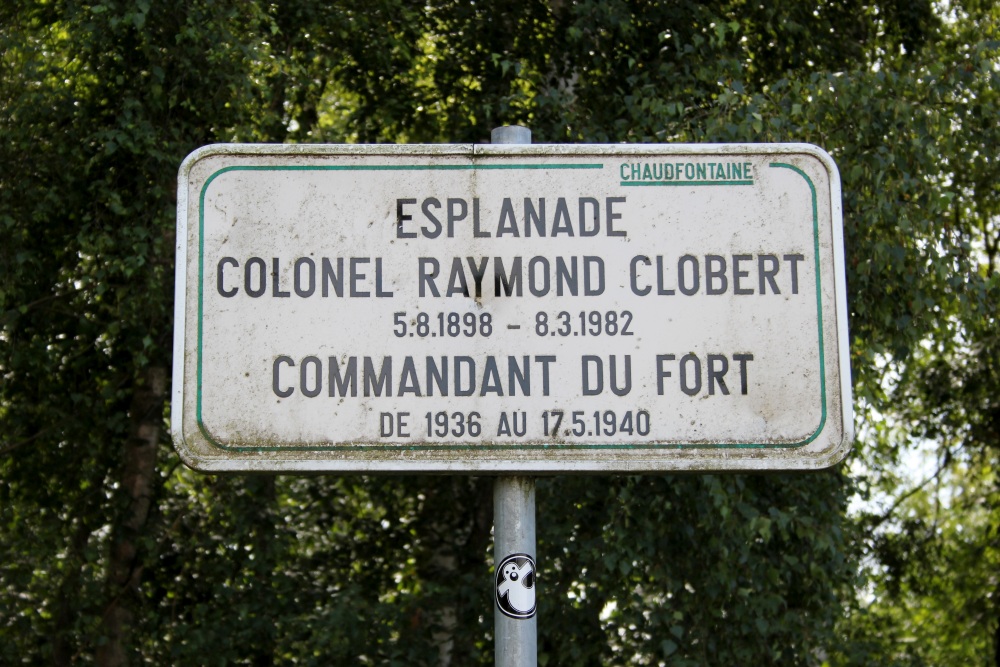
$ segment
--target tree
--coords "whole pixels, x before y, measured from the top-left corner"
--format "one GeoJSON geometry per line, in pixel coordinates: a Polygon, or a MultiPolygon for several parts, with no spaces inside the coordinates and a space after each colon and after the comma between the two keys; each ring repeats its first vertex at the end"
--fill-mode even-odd
{"type": "Polygon", "coordinates": [[[795,664],[933,661],[995,652],[998,641],[979,635],[968,652],[901,651],[896,639],[953,620],[945,636],[965,638],[958,619],[997,619],[995,588],[997,382],[996,361],[997,143],[997,10],[969,0],[942,16],[930,3],[834,1],[817,8],[794,4],[517,1],[497,6],[453,0],[239,3],[199,0],[174,8],[138,0],[8,4],[1,9],[0,166],[0,591],[0,661],[101,663],[489,663],[492,652],[488,581],[490,480],[477,478],[230,478],[198,475],[183,467],[165,441],[166,375],[170,362],[175,173],[184,154],[213,141],[484,141],[498,124],[526,123],[539,141],[812,141],[832,151],[843,173],[854,373],[867,477],[842,469],[820,475],[552,478],[540,480],[541,660],[553,664],[795,664]],[[877,485],[899,495],[888,472],[914,438],[935,443],[942,453],[941,481],[968,485],[964,493],[915,491],[887,516],[847,518],[850,494],[877,485]],[[952,559],[964,564],[968,587],[924,579],[952,559]],[[946,589],[964,601],[957,616],[939,594],[946,589]],[[937,499],[947,499],[954,519],[934,515],[937,499]]]}
{"type": "MultiPolygon", "coordinates": [[[[910,60],[910,68],[896,77],[895,86],[908,101],[905,116],[915,154],[927,156],[911,178],[937,197],[919,207],[920,225],[928,230],[919,255],[933,260],[919,264],[912,284],[924,284],[924,293],[902,293],[910,311],[897,317],[899,329],[909,329],[910,336],[897,336],[895,344],[871,351],[881,378],[872,377],[868,406],[872,407],[867,458],[872,472],[863,482],[889,495],[882,507],[873,506],[859,517],[869,566],[869,586],[846,628],[884,664],[1000,664],[1000,614],[995,566],[999,547],[995,506],[998,432],[996,306],[1000,292],[996,255],[1000,208],[995,185],[997,127],[984,115],[997,107],[998,17],[995,8],[972,3],[955,9],[931,44],[910,60]],[[901,480],[894,469],[910,449],[931,449],[935,464],[926,479],[901,480]]],[[[858,664],[871,663],[872,653],[852,656],[858,664]]]]}
{"type": "Polygon", "coordinates": [[[224,48],[225,43],[248,44],[250,25],[231,5],[189,4],[179,12],[141,2],[133,4],[20,3],[3,9],[4,74],[2,84],[4,141],[2,181],[3,259],[2,266],[3,382],[2,386],[4,507],[9,534],[4,553],[6,590],[16,591],[4,616],[12,632],[23,632],[24,640],[5,642],[15,656],[26,641],[55,663],[69,663],[89,644],[106,664],[121,664],[146,558],[146,527],[157,492],[157,453],[161,448],[171,332],[171,260],[174,177],[177,155],[215,137],[214,127],[234,127],[248,119],[249,105],[230,103],[253,95],[245,77],[250,51],[224,48]]]}

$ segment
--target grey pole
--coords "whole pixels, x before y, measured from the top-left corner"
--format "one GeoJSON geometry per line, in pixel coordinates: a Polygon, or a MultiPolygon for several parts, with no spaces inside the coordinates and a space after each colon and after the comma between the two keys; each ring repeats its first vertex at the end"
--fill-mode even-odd
{"type": "MultiPolygon", "coordinates": [[[[496,478],[494,486],[495,630],[495,666],[500,667],[537,667],[536,573],[535,568],[535,479],[530,477],[505,476],[496,478]]],[[[495,144],[531,144],[531,129],[519,126],[506,126],[492,129],[491,142],[495,144]]]]}
{"type": "Polygon", "coordinates": [[[535,614],[535,479],[528,477],[511,477],[497,477],[494,486],[494,548],[496,571],[494,579],[497,590],[495,605],[495,666],[500,667],[535,667],[537,663],[537,618],[535,614]]]}
{"type": "Polygon", "coordinates": [[[494,144],[531,144],[531,129],[521,126],[502,126],[492,130],[491,135],[491,142],[494,144]]]}

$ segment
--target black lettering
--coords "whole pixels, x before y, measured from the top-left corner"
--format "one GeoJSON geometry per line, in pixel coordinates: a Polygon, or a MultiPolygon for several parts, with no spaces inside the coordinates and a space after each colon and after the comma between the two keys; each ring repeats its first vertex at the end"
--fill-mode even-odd
{"type": "Polygon", "coordinates": [[[582,395],[587,396],[598,395],[603,392],[603,362],[600,357],[593,355],[583,355],[581,360],[582,366],[582,395]],[[596,384],[592,384],[591,379],[590,368],[593,364],[596,375],[596,384]]]}
{"type": "Polygon", "coordinates": [[[675,295],[675,290],[665,288],[664,284],[665,272],[663,266],[663,256],[657,256],[657,295],[675,295]]]}
{"type": "Polygon", "coordinates": [[[556,361],[556,355],[536,355],[534,360],[542,364],[542,372],[543,396],[549,396],[549,364],[556,361]]]}
{"type": "Polygon", "coordinates": [[[488,238],[492,236],[490,232],[480,230],[480,201],[478,197],[473,199],[473,234],[474,238],[488,238]]]}
{"type": "Polygon", "coordinates": [[[224,265],[228,264],[238,268],[239,264],[235,258],[229,257],[224,257],[219,262],[217,268],[217,289],[220,295],[227,298],[235,296],[238,292],[238,288],[235,287],[230,290],[226,290],[224,287],[224,282],[223,269],[224,265]]]}
{"type": "Polygon", "coordinates": [[[540,297],[545,295],[549,292],[550,286],[550,279],[549,274],[550,266],[548,260],[544,257],[540,256],[536,256],[529,261],[528,268],[528,275],[529,291],[535,296],[540,297]],[[536,267],[542,266],[542,286],[537,288],[536,278],[537,274],[536,267]]]}
{"type": "Polygon", "coordinates": [[[461,259],[456,257],[452,262],[452,266],[447,294],[448,298],[455,295],[469,296],[469,291],[468,286],[462,265],[461,259]]]}
{"type": "Polygon", "coordinates": [[[633,293],[640,296],[644,296],[650,293],[652,287],[648,286],[641,288],[638,285],[637,266],[641,263],[649,266],[651,262],[648,256],[636,256],[631,260],[630,267],[630,283],[633,293]]]}
{"type": "Polygon", "coordinates": [[[293,386],[283,390],[279,386],[279,379],[280,371],[279,366],[283,363],[294,368],[295,362],[291,357],[284,355],[280,355],[274,361],[272,367],[272,389],[275,395],[281,398],[286,398],[292,395],[294,391],[293,386]]]}
{"type": "Polygon", "coordinates": [[[569,257],[570,263],[568,267],[565,258],[561,257],[556,257],[556,274],[557,296],[564,296],[564,288],[568,289],[572,296],[578,296],[577,256],[569,257]]]}
{"type": "Polygon", "coordinates": [[[283,298],[290,297],[290,292],[280,290],[280,275],[279,258],[272,258],[272,296],[276,298],[283,298]]]}
{"type": "Polygon", "coordinates": [[[559,197],[557,202],[552,231],[552,237],[556,237],[560,232],[572,237],[574,235],[566,201],[564,197],[559,197]]]}
{"type": "Polygon", "coordinates": [[[693,295],[698,292],[700,285],[700,266],[697,258],[689,253],[681,257],[678,263],[678,287],[683,294],[688,296],[693,295]],[[690,263],[692,267],[692,285],[688,286],[685,280],[684,271],[684,263],[690,263]]]}
{"type": "Polygon", "coordinates": [[[438,259],[429,257],[418,257],[419,294],[420,298],[426,296],[428,292],[434,297],[440,297],[440,293],[434,281],[435,278],[439,275],[440,267],[438,259]]]}
{"type": "Polygon", "coordinates": [[[626,197],[610,197],[606,199],[606,213],[605,217],[607,228],[607,235],[613,237],[627,237],[627,232],[623,230],[619,231],[614,229],[614,221],[622,218],[621,214],[614,211],[614,204],[626,202],[626,197]]]}
{"type": "Polygon", "coordinates": [[[752,261],[752,255],[746,254],[732,255],[733,263],[733,280],[734,294],[739,295],[750,295],[754,293],[752,288],[741,288],[740,283],[741,278],[745,278],[749,276],[749,272],[741,270],[740,266],[741,262],[752,261]]]}
{"type": "Polygon", "coordinates": [[[383,362],[378,375],[376,375],[371,357],[364,357],[363,375],[364,397],[370,397],[373,391],[375,396],[382,396],[383,392],[388,396],[392,396],[392,382],[391,378],[392,364],[391,356],[383,357],[383,362]]]}
{"type": "Polygon", "coordinates": [[[497,436],[511,436],[511,431],[508,418],[506,413],[502,412],[500,417],[500,421],[498,425],[497,436]]]}
{"type": "Polygon", "coordinates": [[[603,294],[605,289],[605,281],[604,262],[602,258],[595,256],[584,256],[583,260],[584,264],[584,294],[587,296],[593,296],[603,294]],[[591,270],[591,266],[596,266],[596,285],[591,279],[595,274],[591,270]]]}
{"type": "Polygon", "coordinates": [[[766,294],[766,283],[770,285],[771,289],[774,294],[781,294],[775,280],[775,277],[779,270],[779,259],[774,255],[766,254],[762,254],[758,256],[759,294],[766,294]],[[765,268],[765,262],[770,262],[770,268],[765,268]]]}
{"type": "Polygon", "coordinates": [[[322,368],[320,360],[314,356],[307,356],[302,359],[300,366],[300,390],[303,395],[310,398],[318,396],[322,388],[322,368]],[[313,367],[314,388],[308,389],[309,371],[309,366],[313,367]]]}
{"type": "Polygon", "coordinates": [[[389,412],[380,412],[380,437],[391,437],[394,433],[395,422],[393,413],[389,412]]]}
{"type": "Polygon", "coordinates": [[[448,357],[442,355],[440,367],[437,365],[433,357],[428,356],[426,359],[426,376],[427,396],[434,396],[434,386],[436,385],[441,396],[449,396],[448,363],[448,357]]]}
{"type": "Polygon", "coordinates": [[[405,356],[404,363],[400,376],[398,391],[397,395],[400,396],[409,393],[419,397],[422,395],[412,356],[405,356]]]}
{"type": "Polygon", "coordinates": [[[726,276],[726,271],[727,267],[725,258],[719,255],[707,254],[705,260],[706,293],[709,295],[717,295],[724,294],[728,288],[728,280],[726,276]],[[719,280],[719,286],[717,287],[712,284],[714,280],[719,280]],[[712,268],[716,264],[719,268],[712,268]]]}
{"type": "Polygon", "coordinates": [[[251,257],[247,262],[244,268],[244,288],[247,294],[254,298],[262,296],[266,288],[266,264],[263,259],[256,257],[251,257]],[[258,267],[259,283],[259,287],[255,289],[251,287],[253,267],[258,267]]]}
{"type": "Polygon", "coordinates": [[[579,232],[581,237],[592,237],[597,235],[600,230],[600,221],[599,204],[596,199],[588,197],[584,197],[579,199],[579,232]],[[591,206],[593,223],[593,227],[589,229],[586,225],[587,215],[586,208],[591,206]]]}
{"type": "Polygon", "coordinates": [[[791,274],[792,294],[798,294],[798,281],[797,262],[804,260],[804,256],[801,254],[787,254],[783,256],[783,260],[790,262],[791,266],[791,274]]]}
{"type": "Polygon", "coordinates": [[[477,298],[482,297],[482,283],[488,260],[488,258],[483,257],[477,266],[472,257],[467,257],[466,260],[473,276],[475,288],[475,294],[477,298]]]}
{"type": "Polygon", "coordinates": [[[546,237],[545,206],[545,199],[540,197],[537,211],[529,198],[524,198],[524,211],[525,237],[531,237],[532,225],[540,237],[546,237]]]}
{"type": "Polygon", "coordinates": [[[412,221],[412,215],[406,214],[403,209],[404,205],[415,204],[417,200],[413,198],[397,199],[397,217],[396,234],[397,238],[417,238],[417,232],[403,232],[404,222],[412,221]]]}
{"type": "Polygon", "coordinates": [[[520,237],[516,222],[516,217],[514,213],[512,202],[510,198],[504,198],[502,202],[500,217],[498,224],[496,236],[499,238],[507,234],[517,237],[520,237]]]}
{"type": "Polygon", "coordinates": [[[467,217],[468,205],[464,199],[454,198],[449,198],[446,203],[447,211],[447,221],[448,229],[447,234],[448,238],[454,238],[454,223],[463,220],[467,217]]]}
{"type": "Polygon", "coordinates": [[[733,359],[739,363],[740,367],[741,389],[741,394],[747,395],[748,391],[748,383],[747,362],[752,361],[754,358],[752,354],[734,354],[733,359]]]}
{"type": "Polygon", "coordinates": [[[426,226],[422,228],[423,234],[426,238],[436,238],[441,235],[442,225],[440,221],[430,209],[432,206],[438,209],[441,209],[441,202],[435,198],[429,198],[424,200],[422,207],[422,211],[427,219],[430,221],[432,226],[428,229],[426,226]]]}
{"type": "Polygon", "coordinates": [[[370,292],[366,291],[362,291],[358,288],[361,281],[365,280],[366,274],[360,272],[359,268],[361,265],[370,263],[370,258],[355,258],[353,257],[349,259],[350,269],[350,283],[351,287],[350,294],[351,297],[366,298],[370,296],[370,292]]]}
{"type": "Polygon", "coordinates": [[[479,396],[486,396],[488,392],[499,396],[504,396],[502,384],[496,362],[494,357],[491,354],[486,360],[479,396]]]}
{"type": "Polygon", "coordinates": [[[396,413],[386,412],[380,412],[380,437],[391,437],[395,435],[399,437],[409,437],[408,422],[409,412],[400,412],[396,413]]]}
{"type": "Polygon", "coordinates": [[[630,392],[632,384],[631,367],[631,355],[624,355],[625,363],[625,370],[624,368],[625,378],[624,385],[619,387],[617,381],[617,365],[616,361],[617,355],[611,355],[609,361],[610,366],[609,371],[610,386],[613,393],[618,396],[622,396],[626,395],[630,392]]]}
{"type": "Polygon", "coordinates": [[[324,257],[321,262],[321,267],[322,297],[329,297],[329,288],[332,284],[335,293],[337,297],[343,297],[343,287],[344,265],[343,258],[336,258],[336,269],[335,271],[329,259],[324,257]]]}
{"type": "Polygon", "coordinates": [[[504,263],[500,257],[494,257],[494,292],[496,296],[504,295],[508,297],[513,295],[519,297],[523,296],[523,289],[521,280],[522,268],[522,262],[521,257],[514,257],[511,268],[511,272],[509,276],[505,271],[504,263]]]}
{"type": "Polygon", "coordinates": [[[728,371],[728,360],[724,355],[714,354],[708,354],[707,361],[708,395],[714,395],[717,382],[723,395],[729,395],[730,393],[724,379],[725,376],[728,371]],[[717,362],[720,366],[717,370],[715,366],[717,362]]]}
{"type": "Polygon", "coordinates": [[[300,297],[309,297],[314,293],[316,280],[316,267],[314,262],[311,258],[305,257],[301,257],[295,261],[293,272],[293,284],[295,293],[300,297]],[[301,285],[301,267],[307,267],[307,279],[305,289],[301,285]]]}
{"type": "Polygon", "coordinates": [[[376,296],[378,298],[385,298],[393,296],[393,291],[388,291],[383,289],[383,285],[382,258],[376,258],[375,262],[376,270],[375,278],[376,296]]]}
{"type": "Polygon", "coordinates": [[[699,359],[696,355],[690,353],[683,356],[680,361],[680,385],[683,392],[690,396],[694,396],[700,392],[702,385],[702,376],[701,363],[699,359]],[[693,361],[694,365],[694,385],[688,385],[688,378],[687,363],[693,361]]]}
{"type": "Polygon", "coordinates": [[[673,361],[676,357],[672,354],[664,354],[662,355],[656,355],[657,373],[657,392],[661,397],[664,393],[664,379],[672,376],[671,372],[664,370],[663,364],[667,361],[673,361]]]}
{"type": "Polygon", "coordinates": [[[471,396],[474,392],[476,384],[475,378],[476,368],[475,360],[467,356],[457,356],[454,361],[454,380],[455,396],[471,396]],[[462,387],[462,378],[461,367],[464,365],[468,370],[468,377],[469,383],[467,387],[462,387]]]}
{"type": "Polygon", "coordinates": [[[328,395],[331,397],[337,396],[346,397],[349,389],[351,397],[356,397],[358,393],[357,382],[357,358],[354,356],[349,357],[346,364],[345,372],[346,376],[341,374],[340,367],[337,358],[332,356],[328,358],[328,395]]]}
{"type": "Polygon", "coordinates": [[[508,356],[508,393],[512,396],[516,395],[519,386],[523,396],[530,396],[530,357],[526,355],[522,357],[522,366],[518,366],[516,357],[512,356],[508,356]]]}

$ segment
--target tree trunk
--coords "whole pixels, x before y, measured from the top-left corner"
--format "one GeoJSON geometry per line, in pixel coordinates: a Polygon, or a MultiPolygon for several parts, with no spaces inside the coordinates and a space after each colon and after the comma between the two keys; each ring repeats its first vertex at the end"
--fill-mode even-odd
{"type": "Polygon", "coordinates": [[[139,539],[145,526],[152,501],[158,444],[163,418],[163,408],[166,391],[166,372],[164,368],[149,368],[141,385],[135,390],[130,411],[129,438],[125,445],[122,487],[128,501],[120,523],[116,528],[112,543],[108,571],[108,586],[110,601],[103,615],[104,643],[99,646],[96,653],[96,662],[101,667],[125,667],[128,663],[128,638],[142,574],[142,565],[139,555],[139,539]]]}
{"type": "Polygon", "coordinates": [[[1000,620],[998,620],[996,629],[994,633],[994,658],[996,667],[1000,667],[1000,620]]]}
{"type": "Polygon", "coordinates": [[[493,614],[492,605],[482,608],[469,606],[476,601],[459,598],[454,590],[464,575],[471,572],[477,573],[485,583],[490,581],[486,553],[490,542],[493,513],[492,500],[492,479],[485,477],[456,478],[437,480],[424,491],[429,498],[435,498],[433,518],[422,535],[429,549],[429,557],[425,567],[421,569],[421,578],[434,584],[440,591],[433,614],[435,629],[431,637],[439,650],[437,667],[469,664],[475,660],[477,635],[476,618],[493,614]]]}
{"type": "Polygon", "coordinates": [[[60,584],[55,615],[56,632],[52,640],[52,667],[68,667],[73,664],[74,650],[69,629],[74,621],[74,604],[78,601],[77,597],[81,582],[81,572],[85,561],[83,555],[91,533],[91,526],[84,520],[85,512],[80,512],[79,522],[74,531],[69,547],[67,558],[69,564],[64,581],[60,584]]]}

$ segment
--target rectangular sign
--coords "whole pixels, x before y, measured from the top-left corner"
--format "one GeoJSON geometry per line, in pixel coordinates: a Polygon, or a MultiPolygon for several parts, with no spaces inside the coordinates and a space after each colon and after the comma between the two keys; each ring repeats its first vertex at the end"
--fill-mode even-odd
{"type": "Polygon", "coordinates": [[[198,149],[184,161],[179,174],[173,436],[184,462],[204,471],[525,472],[818,469],[840,462],[853,440],[839,176],[831,157],[814,145],[474,145],[339,146],[219,145],[198,149]]]}

